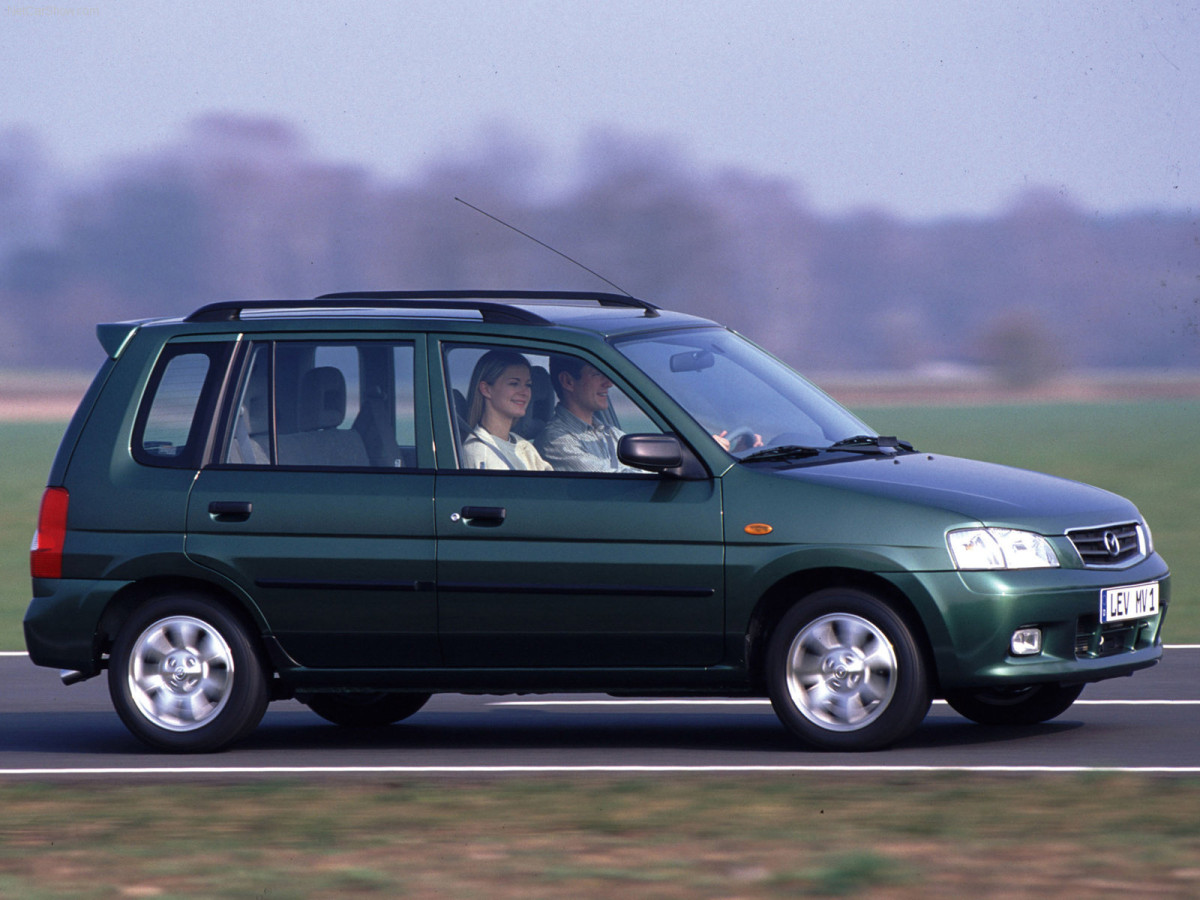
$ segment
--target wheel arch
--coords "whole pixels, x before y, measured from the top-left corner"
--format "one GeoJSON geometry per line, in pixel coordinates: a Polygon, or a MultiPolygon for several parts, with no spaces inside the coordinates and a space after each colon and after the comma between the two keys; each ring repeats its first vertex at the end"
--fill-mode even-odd
{"type": "Polygon", "coordinates": [[[269,673],[274,669],[264,636],[263,622],[248,605],[229,591],[202,579],[173,576],[160,576],[143,579],[129,584],[114,595],[106,607],[98,623],[96,646],[101,654],[109,653],[118,634],[125,623],[140,607],[157,598],[174,593],[188,593],[202,596],[236,618],[241,623],[253,640],[265,670],[269,673]]]}
{"type": "Polygon", "coordinates": [[[794,572],[772,585],[762,596],[751,614],[746,633],[746,665],[755,689],[766,691],[765,665],[768,646],[774,629],[787,611],[819,591],[834,588],[856,589],[875,595],[901,617],[914,636],[929,674],[931,688],[936,694],[940,692],[935,654],[927,631],[915,605],[896,585],[879,574],[851,568],[828,567],[794,572]]]}

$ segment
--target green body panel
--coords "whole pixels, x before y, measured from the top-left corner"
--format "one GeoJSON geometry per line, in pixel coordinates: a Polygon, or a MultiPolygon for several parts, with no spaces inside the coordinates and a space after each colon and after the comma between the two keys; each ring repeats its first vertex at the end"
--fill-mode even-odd
{"type": "Polygon", "coordinates": [[[1095,659],[1077,659],[1075,645],[1082,623],[1091,622],[1096,628],[1102,589],[1116,585],[1159,581],[1161,613],[1137,621],[1138,633],[1131,639],[1144,665],[1161,656],[1161,627],[1171,598],[1169,573],[1160,558],[1152,557],[1133,567],[1116,572],[1059,569],[996,573],[927,573],[916,577],[933,600],[946,627],[946,643],[935,644],[939,674],[946,687],[1047,680],[1093,680],[1091,676],[1116,663],[1134,661],[1135,653],[1095,659]],[[1036,625],[1043,630],[1043,652],[1035,657],[1017,659],[1006,652],[1010,635],[1016,628],[1036,625]]]}
{"type": "Polygon", "coordinates": [[[85,426],[108,378],[115,368],[113,360],[106,359],[94,377],[68,424],[51,467],[47,482],[50,486],[61,484],[85,426]]]}
{"type": "Polygon", "coordinates": [[[254,600],[275,639],[300,665],[318,667],[366,667],[435,665],[439,662],[433,538],[433,474],[403,470],[374,472],[224,470],[212,467],[201,471],[193,489],[187,515],[187,555],[254,600]],[[211,514],[210,503],[250,503],[252,510],[246,519],[211,514]]]}
{"type": "MultiPolygon", "coordinates": [[[[163,533],[177,537],[182,551],[182,528],[188,492],[195,474],[190,470],[143,466],[134,460],[130,447],[134,419],[148,378],[159,355],[160,345],[153,335],[139,329],[125,347],[120,364],[113,366],[69,457],[69,469],[49,483],[66,485],[71,493],[71,532],[92,532],[110,537],[115,544],[110,555],[117,560],[138,554],[138,535],[163,533]]],[[[103,577],[104,569],[99,569],[89,560],[75,558],[68,545],[64,574],[68,577],[103,577]]],[[[63,445],[72,437],[68,432],[63,445]]]]}
{"type": "Polygon", "coordinates": [[[1085,569],[1066,537],[1053,539],[1063,566],[1053,569],[957,572],[952,565],[946,543],[947,531],[981,524],[1054,530],[1138,519],[1137,511],[1128,501],[1090,486],[995,465],[916,454],[896,459],[867,456],[824,465],[775,471],[765,466],[735,468],[725,476],[729,611],[727,626],[733,634],[745,633],[757,604],[774,586],[803,573],[825,573],[859,582],[863,576],[877,577],[894,587],[915,612],[933,657],[942,689],[1035,681],[1092,680],[1123,665],[1149,665],[1161,655],[1161,624],[1170,595],[1169,573],[1161,558],[1153,555],[1134,566],[1118,570],[1085,569]],[[1097,618],[1104,587],[1158,581],[1163,612],[1142,621],[1138,652],[1099,659],[1076,659],[1075,644],[1081,620],[1097,618]],[[1016,628],[1042,626],[1047,649],[1034,659],[1018,659],[1009,654],[1009,641],[1016,628]],[[744,533],[745,524],[770,524],[771,534],[759,537],[744,533]],[[1023,508],[1026,518],[1016,518],[1015,509],[1023,508]]]}
{"type": "Polygon", "coordinates": [[[66,670],[76,670],[90,676],[98,673],[101,668],[98,624],[116,593],[129,583],[114,580],[64,579],[33,579],[33,596],[24,619],[24,630],[31,657],[39,665],[66,670]]]}
{"type": "Polygon", "coordinates": [[[719,483],[655,478],[458,472],[439,474],[437,488],[438,582],[442,641],[448,666],[609,667],[706,666],[723,661],[724,582],[719,483]],[[460,516],[464,507],[504,508],[506,516],[501,524],[473,523],[460,516]]]}

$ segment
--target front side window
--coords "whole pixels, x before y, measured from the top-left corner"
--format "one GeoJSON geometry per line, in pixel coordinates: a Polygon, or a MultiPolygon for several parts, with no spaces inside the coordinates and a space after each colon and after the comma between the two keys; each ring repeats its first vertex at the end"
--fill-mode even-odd
{"type": "Polygon", "coordinates": [[[645,471],[623,465],[618,458],[618,444],[625,433],[661,433],[661,429],[611,378],[609,374],[580,356],[548,353],[541,348],[457,346],[448,347],[444,355],[451,395],[447,400],[456,422],[459,468],[476,470],[581,472],[646,475],[645,471]]]}
{"type": "Polygon", "coordinates": [[[223,461],[229,464],[313,468],[402,468],[416,465],[414,414],[414,353],[412,345],[386,342],[340,342],[280,341],[253,344],[238,395],[223,461]]]}

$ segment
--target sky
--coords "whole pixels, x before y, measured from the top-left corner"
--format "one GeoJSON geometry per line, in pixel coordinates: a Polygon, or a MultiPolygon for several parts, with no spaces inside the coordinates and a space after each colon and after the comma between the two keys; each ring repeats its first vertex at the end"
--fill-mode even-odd
{"type": "Polygon", "coordinates": [[[449,153],[470,158],[499,130],[518,136],[546,160],[547,180],[568,178],[596,133],[613,130],[644,139],[702,170],[738,169],[791,181],[816,210],[835,215],[876,207],[913,220],[999,213],[1029,189],[1049,189],[1088,212],[1200,211],[1200,0],[979,0],[739,0],[603,0],[391,0],[199,2],[195,0],[53,0],[60,5],[22,6],[16,1],[0,10],[0,130],[25,129],[68,171],[83,174],[125,158],[153,154],[186,141],[189,121],[216,112],[280,118],[295,125],[321,159],[360,165],[384,178],[411,179],[449,153]]]}

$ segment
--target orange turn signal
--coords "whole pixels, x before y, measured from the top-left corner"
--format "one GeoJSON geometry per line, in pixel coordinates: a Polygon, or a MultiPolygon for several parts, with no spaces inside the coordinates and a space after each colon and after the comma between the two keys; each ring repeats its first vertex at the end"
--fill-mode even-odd
{"type": "Polygon", "coordinates": [[[744,526],[744,531],[748,534],[756,536],[761,536],[769,534],[773,531],[773,527],[764,523],[752,523],[744,526]]]}

